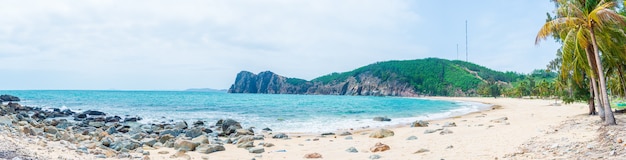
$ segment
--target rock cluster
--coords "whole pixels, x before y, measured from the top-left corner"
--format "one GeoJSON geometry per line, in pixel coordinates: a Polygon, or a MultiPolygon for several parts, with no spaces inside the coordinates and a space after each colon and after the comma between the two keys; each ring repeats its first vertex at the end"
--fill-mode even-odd
{"type": "MultiPolygon", "coordinates": [[[[201,121],[195,122],[190,126],[186,121],[152,124],[137,123],[142,119],[141,117],[109,115],[100,111],[90,110],[78,113],[68,110],[35,108],[26,106],[22,106],[16,103],[0,106],[0,125],[14,129],[15,134],[42,138],[48,141],[60,141],[79,152],[92,155],[97,158],[117,158],[131,156],[127,153],[139,153],[147,158],[150,150],[165,147],[177,149],[179,151],[171,157],[176,158],[185,157],[186,152],[197,152],[207,154],[225,150],[224,144],[232,144],[245,149],[252,153],[265,153],[264,147],[270,147],[274,144],[261,144],[255,147],[254,140],[264,140],[264,135],[256,135],[252,129],[243,129],[240,123],[232,119],[225,119],[217,121],[214,126],[209,126],[201,121]]],[[[276,134],[280,138],[288,138],[283,134],[276,134]]],[[[42,142],[42,146],[47,145],[42,142]]]]}

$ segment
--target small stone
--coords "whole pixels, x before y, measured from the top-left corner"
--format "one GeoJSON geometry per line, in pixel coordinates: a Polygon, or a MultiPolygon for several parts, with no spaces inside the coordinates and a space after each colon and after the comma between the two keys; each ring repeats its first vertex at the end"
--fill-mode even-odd
{"type": "Polygon", "coordinates": [[[456,123],[454,122],[447,122],[441,127],[457,127],[456,123]]]}
{"type": "Polygon", "coordinates": [[[311,159],[323,158],[322,157],[322,155],[318,153],[308,153],[310,154],[305,154],[304,158],[311,159]]]}
{"type": "Polygon", "coordinates": [[[617,140],[617,143],[623,143],[623,140],[621,138],[617,140]]]}
{"type": "Polygon", "coordinates": [[[376,154],[369,156],[369,159],[379,159],[382,157],[379,155],[376,154]]]}
{"type": "Polygon", "coordinates": [[[343,139],[347,140],[353,140],[353,137],[352,136],[348,136],[343,139]]]}
{"type": "Polygon", "coordinates": [[[159,151],[158,154],[169,154],[169,152],[167,151],[159,151]]]}
{"type": "Polygon", "coordinates": [[[419,151],[414,152],[414,154],[424,153],[425,152],[429,152],[430,150],[422,148],[422,149],[417,150],[419,151]]]}
{"type": "Polygon", "coordinates": [[[411,136],[406,139],[407,140],[415,140],[419,139],[415,136],[411,136]]]}
{"type": "Polygon", "coordinates": [[[251,153],[261,153],[265,152],[264,148],[262,147],[253,147],[247,150],[251,153]]]}
{"type": "Polygon", "coordinates": [[[355,147],[351,147],[347,149],[346,148],[346,152],[354,153],[358,153],[358,151],[355,147]]]}
{"type": "Polygon", "coordinates": [[[379,142],[375,144],[375,146],[370,148],[370,151],[373,152],[382,152],[390,149],[390,147],[388,145],[380,143],[381,142],[379,142]]]}
{"type": "Polygon", "coordinates": [[[238,148],[245,148],[254,147],[254,142],[252,141],[247,141],[249,142],[242,143],[237,145],[238,148]]]}
{"type": "Polygon", "coordinates": [[[329,132],[325,133],[320,134],[323,136],[331,135],[335,135],[335,133],[329,132]]]}
{"type": "Polygon", "coordinates": [[[339,135],[341,136],[345,136],[352,135],[352,133],[346,131],[344,132],[343,132],[339,135]]]}
{"type": "Polygon", "coordinates": [[[436,132],[441,130],[443,129],[426,129],[424,132],[424,134],[428,134],[436,132]]]}
{"type": "Polygon", "coordinates": [[[264,142],[263,147],[271,147],[276,146],[272,143],[265,143],[264,142]]]}
{"type": "Polygon", "coordinates": [[[411,127],[428,127],[429,123],[425,121],[419,120],[420,121],[416,121],[411,124],[411,127]]]}
{"type": "Polygon", "coordinates": [[[501,118],[490,120],[490,122],[497,123],[502,123],[506,122],[507,119],[508,121],[508,117],[503,117],[501,118]]]}
{"type": "Polygon", "coordinates": [[[287,139],[288,137],[289,136],[284,133],[279,133],[273,136],[272,137],[272,138],[277,139],[287,139]]]}
{"type": "Polygon", "coordinates": [[[454,133],[450,130],[446,129],[444,130],[439,133],[441,135],[450,134],[454,133]]]}
{"type": "Polygon", "coordinates": [[[449,146],[447,146],[446,149],[451,149],[455,146],[451,145],[449,146]]]}

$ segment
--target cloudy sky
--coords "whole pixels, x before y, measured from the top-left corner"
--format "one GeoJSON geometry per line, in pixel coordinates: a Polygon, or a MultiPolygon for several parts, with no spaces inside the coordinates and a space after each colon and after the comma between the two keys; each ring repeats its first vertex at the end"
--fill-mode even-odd
{"type": "Polygon", "coordinates": [[[269,70],[285,76],[310,79],[333,72],[345,72],[377,61],[418,59],[430,57],[456,59],[458,43],[460,59],[465,59],[465,21],[468,20],[469,50],[469,61],[498,70],[528,73],[537,68],[544,68],[548,61],[554,58],[557,45],[550,38],[536,47],[534,43],[536,33],[545,21],[546,13],[552,11],[555,6],[548,0],[485,0],[477,1],[457,0],[435,1],[417,0],[313,0],[309,1],[273,0],[254,1],[250,0],[204,0],[168,1],[164,0],[104,1],[41,1],[22,0],[0,2],[0,90],[9,89],[111,89],[134,90],[179,90],[189,88],[207,88],[226,89],[232,84],[237,73],[242,70],[256,72],[269,70]]]}

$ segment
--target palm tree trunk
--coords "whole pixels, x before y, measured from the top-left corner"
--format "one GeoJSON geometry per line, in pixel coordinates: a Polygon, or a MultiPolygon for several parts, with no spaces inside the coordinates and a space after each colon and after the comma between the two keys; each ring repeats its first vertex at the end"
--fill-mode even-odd
{"type": "MultiPolygon", "coordinates": [[[[590,87],[592,90],[591,94],[592,93],[595,100],[599,106],[598,107],[598,114],[602,121],[605,121],[605,117],[604,108],[602,107],[603,101],[601,96],[599,96],[599,92],[596,79],[597,71],[595,68],[595,61],[592,60],[592,50],[593,46],[589,46],[585,47],[588,63],[589,66],[592,71],[592,73],[588,75],[591,80],[590,84],[591,83],[590,87]]],[[[596,105],[595,103],[594,106],[596,105]]]]}
{"type": "MultiPolygon", "coordinates": [[[[591,81],[589,82],[591,83],[589,88],[590,92],[590,98],[588,99],[589,111],[589,115],[595,115],[597,114],[595,108],[595,103],[594,103],[597,97],[598,96],[595,96],[596,91],[595,93],[594,87],[592,87],[595,82],[591,81]]],[[[604,116],[602,114],[601,119],[604,120],[604,116]]]]}
{"type": "Polygon", "coordinates": [[[605,123],[608,125],[616,125],[616,121],[614,117],[613,113],[609,104],[608,93],[607,94],[606,82],[603,69],[598,50],[597,43],[595,37],[594,28],[594,22],[591,23],[590,32],[590,36],[591,38],[594,51],[593,56],[595,57],[597,72],[598,70],[598,76],[600,88],[600,93],[602,97],[604,100],[602,105],[604,106],[605,112],[605,123]]]}
{"type": "Polygon", "coordinates": [[[626,82],[624,78],[622,65],[618,65],[617,68],[618,68],[618,72],[619,76],[618,76],[621,82],[621,86],[623,90],[622,96],[626,97],[626,82]]]}

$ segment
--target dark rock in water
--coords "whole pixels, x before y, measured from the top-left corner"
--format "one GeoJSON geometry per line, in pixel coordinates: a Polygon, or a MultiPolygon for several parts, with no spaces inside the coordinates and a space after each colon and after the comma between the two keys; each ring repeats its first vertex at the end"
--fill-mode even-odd
{"type": "Polygon", "coordinates": [[[79,113],[81,114],[77,114],[74,116],[74,120],[77,121],[82,121],[86,119],[87,118],[87,114],[83,113],[79,113]]]}
{"type": "Polygon", "coordinates": [[[88,110],[82,113],[93,116],[106,116],[106,113],[100,111],[88,110]]]}
{"type": "Polygon", "coordinates": [[[0,100],[4,102],[9,101],[7,102],[16,101],[20,101],[20,98],[17,97],[12,95],[0,95],[0,100]]]}
{"type": "Polygon", "coordinates": [[[136,122],[142,120],[142,118],[137,116],[133,116],[135,117],[128,117],[124,118],[124,122],[136,122]]]}
{"type": "Polygon", "coordinates": [[[288,137],[289,136],[284,133],[279,133],[273,136],[272,137],[272,138],[277,139],[287,139],[288,137]]]}
{"type": "Polygon", "coordinates": [[[193,138],[203,135],[204,133],[202,128],[195,128],[187,130],[186,129],[185,136],[188,137],[193,138]]]}
{"type": "Polygon", "coordinates": [[[273,131],[271,129],[266,127],[267,128],[263,128],[262,131],[273,131]]]}
{"type": "Polygon", "coordinates": [[[242,129],[241,124],[238,122],[232,119],[226,119],[224,120],[220,119],[216,124],[216,126],[220,127],[222,130],[222,135],[229,135],[236,132],[237,129],[242,129]]]}
{"type": "Polygon", "coordinates": [[[428,127],[429,123],[425,121],[419,120],[420,121],[416,121],[411,124],[411,127],[428,127]]]}
{"type": "Polygon", "coordinates": [[[110,116],[105,118],[105,122],[109,123],[110,122],[119,122],[121,119],[121,117],[117,116],[110,116]]]}
{"type": "Polygon", "coordinates": [[[195,127],[199,127],[204,125],[204,122],[199,120],[193,123],[194,128],[195,127]]]}
{"type": "Polygon", "coordinates": [[[213,133],[213,131],[211,129],[207,128],[203,128],[203,130],[202,131],[206,133],[213,133]]]}
{"type": "Polygon", "coordinates": [[[373,120],[376,121],[390,121],[392,120],[386,117],[374,117],[373,120]]]}

